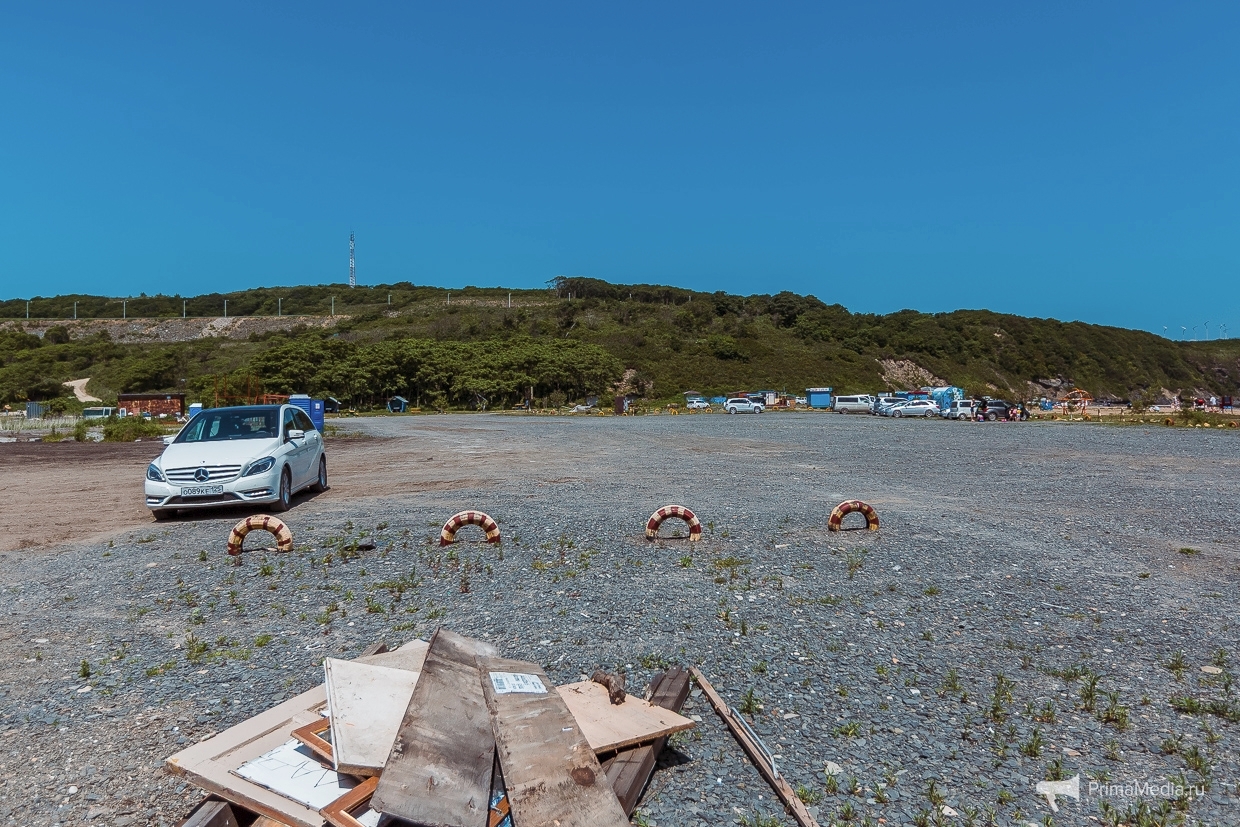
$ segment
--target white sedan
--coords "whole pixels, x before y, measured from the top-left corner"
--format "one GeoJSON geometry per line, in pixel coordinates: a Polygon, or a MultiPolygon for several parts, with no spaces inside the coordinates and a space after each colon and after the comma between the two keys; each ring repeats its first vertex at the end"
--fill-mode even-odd
{"type": "Polygon", "coordinates": [[[195,509],[251,503],[269,505],[274,512],[289,509],[293,495],[305,487],[320,492],[328,487],[324,440],[306,413],[294,405],[268,405],[206,409],[196,414],[168,444],[162,455],[148,466],[145,484],[146,504],[157,520],[168,519],[179,509],[195,509]]]}

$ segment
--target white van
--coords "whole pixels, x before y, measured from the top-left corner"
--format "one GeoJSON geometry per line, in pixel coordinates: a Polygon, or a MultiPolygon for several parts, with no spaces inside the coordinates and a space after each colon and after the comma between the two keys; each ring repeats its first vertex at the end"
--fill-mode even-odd
{"type": "Polygon", "coordinates": [[[842,414],[847,413],[870,413],[874,401],[874,397],[867,395],[857,395],[855,396],[839,396],[835,397],[832,407],[837,412],[842,414]]]}

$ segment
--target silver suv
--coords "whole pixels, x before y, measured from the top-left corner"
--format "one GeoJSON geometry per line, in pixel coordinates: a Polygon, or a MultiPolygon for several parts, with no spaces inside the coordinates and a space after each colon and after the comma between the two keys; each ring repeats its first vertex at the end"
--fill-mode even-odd
{"type": "Polygon", "coordinates": [[[761,413],[765,410],[763,405],[748,398],[742,397],[728,399],[725,403],[724,408],[728,414],[745,413],[761,413]]]}

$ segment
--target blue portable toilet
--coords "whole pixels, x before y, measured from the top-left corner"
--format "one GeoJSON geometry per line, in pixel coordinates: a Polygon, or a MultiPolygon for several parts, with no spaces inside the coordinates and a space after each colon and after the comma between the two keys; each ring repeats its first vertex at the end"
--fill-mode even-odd
{"type": "Polygon", "coordinates": [[[203,403],[190,403],[188,410],[188,414],[190,418],[191,418],[203,410],[203,403]]]}
{"type": "Polygon", "coordinates": [[[405,413],[408,407],[408,400],[400,396],[394,396],[389,401],[387,405],[389,412],[394,413],[405,413]]]}
{"type": "Polygon", "coordinates": [[[807,403],[809,407],[827,409],[831,407],[833,387],[821,387],[819,388],[806,388],[807,403]]]}
{"type": "Polygon", "coordinates": [[[324,400],[313,399],[307,394],[296,394],[289,397],[289,404],[301,408],[310,418],[316,429],[322,432],[324,427],[324,400]]]}

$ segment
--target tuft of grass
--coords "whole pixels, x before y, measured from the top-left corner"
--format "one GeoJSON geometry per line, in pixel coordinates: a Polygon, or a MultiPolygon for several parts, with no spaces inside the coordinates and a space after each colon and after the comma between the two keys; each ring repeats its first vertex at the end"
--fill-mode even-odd
{"type": "Polygon", "coordinates": [[[267,646],[273,639],[272,635],[265,633],[258,635],[255,639],[255,646],[259,648],[267,646]]]}
{"type": "Polygon", "coordinates": [[[1034,728],[1029,739],[1020,745],[1020,752],[1024,755],[1031,758],[1036,758],[1040,757],[1043,747],[1043,741],[1040,728],[1034,728]]]}
{"type": "Polygon", "coordinates": [[[1192,556],[1200,554],[1200,550],[1189,547],[1182,547],[1178,550],[1180,554],[1187,556],[1192,556]]]}
{"type": "Polygon", "coordinates": [[[81,679],[88,679],[92,675],[89,663],[85,658],[81,662],[78,674],[81,679]]]}
{"type": "Polygon", "coordinates": [[[818,790],[808,787],[803,784],[799,784],[795,789],[795,793],[801,802],[810,805],[819,803],[822,799],[822,794],[818,790]]]}
{"type": "Polygon", "coordinates": [[[752,666],[752,671],[757,674],[764,674],[768,671],[768,666],[767,662],[763,660],[756,663],[752,666]]]}
{"type": "Polygon", "coordinates": [[[751,686],[743,695],[740,703],[739,710],[743,713],[752,715],[756,714],[763,709],[761,701],[751,686]]]}
{"type": "Polygon", "coordinates": [[[832,734],[838,737],[852,738],[861,735],[861,725],[857,722],[847,722],[832,729],[832,734]]]}

